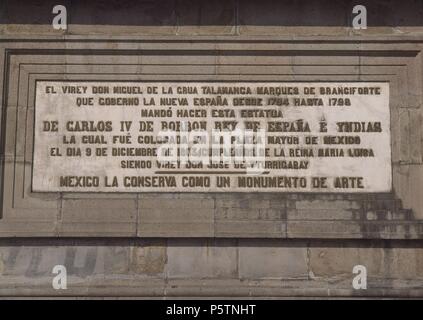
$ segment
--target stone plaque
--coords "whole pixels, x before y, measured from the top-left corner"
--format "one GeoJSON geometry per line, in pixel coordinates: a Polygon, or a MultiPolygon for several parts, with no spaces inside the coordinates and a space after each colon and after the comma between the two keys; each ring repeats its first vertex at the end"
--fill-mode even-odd
{"type": "Polygon", "coordinates": [[[389,83],[380,82],[176,82],[37,81],[36,90],[34,153],[32,187],[34,192],[387,192],[391,190],[391,165],[389,83]]]}

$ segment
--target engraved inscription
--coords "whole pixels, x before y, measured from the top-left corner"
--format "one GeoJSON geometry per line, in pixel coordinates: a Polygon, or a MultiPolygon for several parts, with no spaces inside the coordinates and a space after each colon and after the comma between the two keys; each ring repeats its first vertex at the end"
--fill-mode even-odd
{"type": "Polygon", "coordinates": [[[387,192],[391,190],[391,166],[389,84],[380,82],[164,82],[38,81],[36,89],[34,155],[32,188],[36,192],[321,192],[387,192]]]}

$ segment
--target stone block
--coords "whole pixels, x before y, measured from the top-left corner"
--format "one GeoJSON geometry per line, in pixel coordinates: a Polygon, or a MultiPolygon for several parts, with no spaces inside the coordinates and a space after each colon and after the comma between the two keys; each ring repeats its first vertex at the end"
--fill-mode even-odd
{"type": "Polygon", "coordinates": [[[220,220],[216,220],[215,225],[215,237],[240,238],[286,238],[286,223],[281,221],[263,220],[257,220],[253,221],[249,220],[226,220],[222,219],[220,220]]]}
{"type": "Polygon", "coordinates": [[[229,279],[238,277],[237,260],[237,244],[235,240],[216,239],[188,240],[173,239],[168,241],[166,275],[170,279],[176,278],[201,279],[206,278],[229,279]]]}
{"type": "Polygon", "coordinates": [[[267,241],[259,242],[252,240],[239,240],[239,275],[241,279],[275,279],[298,278],[307,279],[308,275],[307,258],[307,251],[305,247],[290,246],[289,242],[273,241],[267,241]]]}

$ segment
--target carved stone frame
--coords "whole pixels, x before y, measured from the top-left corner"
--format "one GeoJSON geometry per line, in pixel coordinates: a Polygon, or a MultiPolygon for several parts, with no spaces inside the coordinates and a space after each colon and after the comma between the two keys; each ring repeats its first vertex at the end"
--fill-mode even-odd
{"type": "Polygon", "coordinates": [[[416,178],[408,172],[414,167],[422,165],[421,119],[422,89],[422,41],[414,40],[331,39],[293,40],[270,38],[239,37],[235,38],[215,37],[178,38],[162,37],[129,39],[113,38],[85,38],[66,36],[65,38],[23,39],[0,39],[0,51],[2,82],[0,89],[2,100],[1,135],[1,190],[0,237],[193,237],[256,238],[384,238],[399,239],[423,237],[423,221],[411,210],[415,199],[421,196],[421,191],[410,188],[416,178]],[[32,150],[35,85],[37,80],[168,80],[311,81],[387,81],[390,85],[391,136],[392,146],[393,192],[384,194],[305,194],[283,193],[141,193],[137,194],[61,193],[39,193],[31,191],[32,150]]]}

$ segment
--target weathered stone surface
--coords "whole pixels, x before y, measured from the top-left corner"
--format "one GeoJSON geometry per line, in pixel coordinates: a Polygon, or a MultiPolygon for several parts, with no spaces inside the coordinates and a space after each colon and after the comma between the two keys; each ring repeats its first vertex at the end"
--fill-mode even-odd
{"type": "Polygon", "coordinates": [[[167,262],[167,249],[165,241],[144,241],[131,248],[130,270],[136,274],[154,275],[156,276],[164,273],[164,269],[167,262]]]}
{"type": "Polygon", "coordinates": [[[310,247],[310,270],[313,276],[317,278],[321,278],[330,279],[334,281],[342,279],[351,279],[354,277],[352,270],[355,265],[364,265],[367,269],[368,278],[385,279],[385,281],[402,280],[422,278],[422,266],[423,252],[421,247],[408,246],[399,248],[393,248],[385,247],[383,243],[377,243],[371,247],[355,247],[350,245],[343,247],[310,247]]]}
{"type": "Polygon", "coordinates": [[[300,247],[287,247],[281,246],[281,242],[277,241],[269,241],[260,243],[250,240],[243,240],[239,242],[239,275],[241,279],[267,279],[308,278],[307,261],[307,249],[300,247]]]}
{"type": "Polygon", "coordinates": [[[214,232],[213,223],[214,225],[214,200],[207,196],[185,195],[175,195],[145,194],[140,197],[139,204],[138,235],[142,237],[161,237],[165,236],[174,237],[184,237],[213,236],[214,232]]]}
{"type": "Polygon", "coordinates": [[[166,269],[166,274],[168,278],[190,278],[194,279],[201,278],[212,278],[225,279],[236,278],[238,274],[237,247],[237,242],[233,240],[200,240],[195,243],[187,240],[172,240],[167,241],[167,255],[168,259],[166,269]]]}
{"type": "Polygon", "coordinates": [[[405,242],[356,241],[339,244],[333,241],[217,240],[154,240],[144,241],[122,240],[111,241],[87,240],[58,241],[56,246],[51,246],[48,240],[40,240],[38,246],[33,246],[27,241],[10,241],[0,246],[0,294],[61,295],[94,296],[98,295],[111,296],[117,295],[140,296],[248,296],[349,296],[354,295],[375,296],[420,296],[419,287],[423,283],[422,248],[418,242],[405,242]],[[352,268],[358,264],[366,266],[368,277],[368,289],[362,292],[354,291],[352,287],[352,268]],[[54,290],[51,285],[54,275],[51,270],[58,264],[65,265],[68,273],[68,288],[66,292],[54,290]]]}

